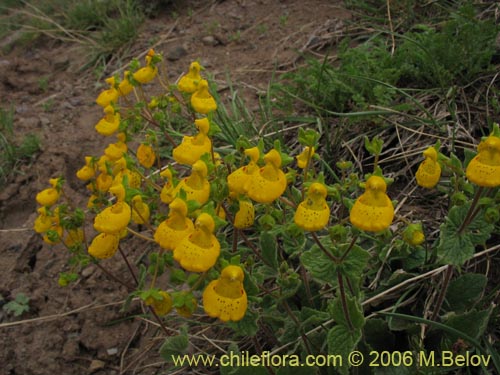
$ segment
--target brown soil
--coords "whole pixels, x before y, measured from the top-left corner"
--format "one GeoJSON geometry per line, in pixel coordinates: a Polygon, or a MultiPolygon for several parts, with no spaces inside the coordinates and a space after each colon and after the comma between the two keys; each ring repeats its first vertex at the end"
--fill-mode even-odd
{"type": "MultiPolygon", "coordinates": [[[[0,375],[42,374],[170,374],[157,354],[159,340],[152,340],[158,333],[155,327],[139,319],[122,319],[141,312],[137,305],[124,314],[119,309],[128,292],[93,267],[86,268],[78,282],[66,288],[57,285],[58,274],[68,270],[67,262],[68,256],[62,248],[47,246],[31,228],[36,215],[35,193],[47,187],[49,177],[62,176],[68,183],[68,194],[79,204],[87,199],[84,186],[75,177],[76,170],[82,166],[85,155],[99,155],[108,141],[95,132],[94,127],[102,112],[93,101],[100,90],[92,73],[77,71],[83,62],[74,46],[43,38],[29,47],[15,47],[9,54],[0,56],[0,95],[3,107],[15,107],[15,131],[18,136],[29,133],[38,135],[43,148],[31,165],[22,167],[20,171],[0,193],[0,293],[4,303],[22,292],[30,298],[30,310],[18,319],[0,310],[0,375]],[[47,90],[40,83],[40,78],[48,78],[47,90]]],[[[144,23],[130,56],[142,57],[151,45],[166,57],[169,77],[174,81],[185,71],[192,60],[199,59],[222,88],[228,74],[250,103],[256,103],[257,94],[264,92],[273,74],[291,69],[302,61],[299,52],[314,53],[329,45],[334,45],[348,15],[341,7],[341,1],[321,0],[235,0],[231,1],[179,1],[162,9],[157,17],[144,23]]],[[[109,66],[105,74],[111,74],[120,66],[109,66]]],[[[121,271],[121,264],[112,264],[117,272],[121,271]]]]}

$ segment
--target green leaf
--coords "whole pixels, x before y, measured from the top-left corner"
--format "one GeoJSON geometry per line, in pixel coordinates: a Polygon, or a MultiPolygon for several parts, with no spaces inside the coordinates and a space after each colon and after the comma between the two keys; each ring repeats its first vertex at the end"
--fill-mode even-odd
{"type": "MultiPolygon", "coordinates": [[[[354,329],[360,329],[364,326],[365,322],[364,316],[362,311],[361,306],[357,300],[346,295],[346,302],[350,320],[354,329]]],[[[339,296],[329,304],[329,309],[330,313],[335,321],[340,325],[342,325],[349,329],[349,325],[345,316],[344,311],[342,304],[341,298],[339,296]]]]}
{"type": "Polygon", "coordinates": [[[372,349],[380,352],[386,350],[390,351],[395,349],[395,338],[394,334],[390,331],[387,323],[385,320],[377,318],[367,320],[363,330],[364,332],[364,337],[366,342],[372,349]]]}
{"type": "Polygon", "coordinates": [[[465,262],[473,257],[476,245],[483,244],[490,236],[494,226],[486,222],[481,214],[477,215],[471,223],[460,234],[459,231],[461,226],[465,219],[470,206],[468,203],[467,205],[457,206],[451,208],[445,221],[440,227],[441,231],[439,244],[437,249],[439,258],[442,263],[460,266],[465,262]]]}
{"type": "Polygon", "coordinates": [[[361,330],[358,329],[351,331],[346,327],[342,325],[337,325],[328,331],[327,337],[328,355],[339,355],[342,360],[337,365],[342,362],[342,366],[337,367],[340,373],[345,375],[348,374],[348,366],[347,359],[350,353],[356,348],[357,344],[361,338],[361,330]]]}
{"type": "Polygon", "coordinates": [[[266,231],[261,233],[260,238],[260,245],[262,253],[262,256],[267,265],[273,268],[273,269],[277,270],[278,266],[277,250],[276,245],[276,237],[269,232],[266,231]]]}
{"type": "Polygon", "coordinates": [[[446,300],[449,307],[450,311],[462,312],[473,306],[480,299],[489,278],[481,274],[467,273],[450,282],[446,296],[446,300]]]}
{"type": "Polygon", "coordinates": [[[160,354],[167,362],[171,362],[173,360],[172,357],[184,354],[188,348],[189,342],[186,329],[182,327],[179,335],[175,336],[167,337],[164,342],[160,348],[160,354]]]}
{"type": "MultiPolygon", "coordinates": [[[[444,324],[464,333],[466,335],[478,339],[483,335],[487,327],[492,310],[490,307],[489,309],[480,311],[473,310],[469,312],[461,314],[450,313],[444,322],[444,324]]],[[[456,340],[459,338],[463,338],[465,337],[453,334],[449,334],[452,340],[456,340]]]]}
{"type": "Polygon", "coordinates": [[[247,337],[251,337],[255,336],[258,330],[258,321],[259,317],[256,313],[249,309],[241,320],[236,322],[228,322],[227,325],[234,329],[236,333],[240,334],[242,336],[247,337]]]}

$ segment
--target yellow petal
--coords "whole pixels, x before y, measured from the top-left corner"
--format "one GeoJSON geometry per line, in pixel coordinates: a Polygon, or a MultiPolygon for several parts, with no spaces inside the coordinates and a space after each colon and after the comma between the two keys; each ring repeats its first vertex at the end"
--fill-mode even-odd
{"type": "Polygon", "coordinates": [[[254,207],[251,201],[245,200],[239,200],[239,209],[236,214],[234,220],[234,226],[239,229],[249,228],[254,224],[255,214],[254,207]]]}
{"type": "Polygon", "coordinates": [[[192,94],[191,99],[191,104],[193,108],[197,113],[206,114],[213,111],[217,110],[217,105],[215,100],[209,92],[208,87],[208,82],[205,80],[201,80],[198,85],[197,90],[192,94]]]}
{"type": "Polygon", "coordinates": [[[49,188],[43,190],[36,195],[36,199],[37,203],[43,206],[47,206],[48,207],[53,205],[58,201],[60,194],[55,188],[49,188]]]}
{"type": "Polygon", "coordinates": [[[153,149],[150,145],[144,144],[140,144],[137,150],[137,158],[140,164],[146,168],[151,168],[153,165],[155,161],[156,157],[155,153],[153,149]]]}
{"type": "Polygon", "coordinates": [[[422,187],[430,189],[436,186],[440,179],[441,173],[441,168],[439,164],[435,161],[430,158],[426,158],[419,166],[415,176],[418,185],[422,187]]]}
{"type": "Polygon", "coordinates": [[[127,227],[130,221],[131,217],[131,210],[129,205],[125,202],[118,202],[113,205],[106,208],[95,217],[94,223],[94,227],[97,231],[105,233],[113,234],[117,234],[127,227]]]}
{"type": "Polygon", "coordinates": [[[100,233],[93,239],[88,249],[88,253],[95,258],[100,259],[106,259],[112,257],[116,252],[118,248],[119,240],[119,235],[117,234],[100,233]]]}
{"type": "Polygon", "coordinates": [[[178,89],[182,92],[189,93],[193,93],[197,90],[198,84],[202,79],[200,73],[201,67],[199,63],[195,61],[191,63],[188,73],[186,75],[182,76],[178,83],[178,89]]]}

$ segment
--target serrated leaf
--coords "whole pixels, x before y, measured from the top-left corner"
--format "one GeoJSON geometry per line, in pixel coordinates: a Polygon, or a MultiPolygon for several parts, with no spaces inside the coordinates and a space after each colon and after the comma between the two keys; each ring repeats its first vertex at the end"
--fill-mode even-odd
{"type": "Polygon", "coordinates": [[[169,362],[173,361],[172,357],[184,354],[188,348],[189,344],[188,337],[186,333],[182,333],[176,336],[167,337],[164,342],[160,348],[160,354],[165,361],[169,362]]]}
{"type": "Polygon", "coordinates": [[[348,368],[347,359],[350,353],[356,348],[357,344],[361,338],[361,330],[359,329],[351,331],[346,327],[342,325],[337,325],[328,331],[327,338],[328,355],[340,355],[342,366],[337,366],[336,369],[338,369],[341,374],[348,375],[348,368]]]}
{"type": "Polygon", "coordinates": [[[480,299],[488,280],[488,278],[482,274],[468,273],[463,275],[462,275],[456,279],[451,281],[446,294],[446,301],[450,311],[461,312],[472,307],[480,299]]]}
{"type": "MultiPolygon", "coordinates": [[[[474,310],[462,314],[458,314],[450,313],[446,318],[444,322],[447,326],[454,328],[473,338],[478,339],[483,335],[487,327],[488,323],[492,311],[491,307],[490,309],[479,311],[474,310]]],[[[460,337],[448,333],[452,340],[456,340],[460,337]]]]}
{"type": "MultiPolygon", "coordinates": [[[[362,311],[361,306],[357,300],[346,295],[346,302],[350,320],[354,329],[360,329],[364,326],[365,322],[364,316],[362,311]]],[[[332,317],[339,325],[343,325],[349,329],[349,325],[345,316],[344,311],[342,304],[341,298],[337,297],[334,301],[329,304],[329,310],[332,317]]]]}
{"type": "Polygon", "coordinates": [[[260,245],[263,258],[267,265],[271,267],[276,270],[278,267],[277,251],[276,244],[276,237],[269,232],[266,231],[261,233],[260,238],[260,245]]]}
{"type": "Polygon", "coordinates": [[[481,214],[476,216],[473,220],[462,233],[458,233],[461,226],[466,217],[470,205],[465,205],[461,206],[456,206],[451,208],[445,221],[440,227],[441,231],[439,244],[437,250],[441,263],[460,266],[465,262],[473,257],[476,245],[484,243],[490,236],[493,229],[493,225],[486,222],[481,214]]]}

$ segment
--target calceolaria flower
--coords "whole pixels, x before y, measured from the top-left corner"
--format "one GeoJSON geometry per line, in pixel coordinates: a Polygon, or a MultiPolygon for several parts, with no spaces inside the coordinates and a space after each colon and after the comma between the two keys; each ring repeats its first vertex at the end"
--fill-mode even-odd
{"type": "Polygon", "coordinates": [[[209,91],[208,87],[208,83],[206,80],[202,79],[199,83],[196,91],[192,94],[191,99],[191,104],[195,112],[202,114],[207,114],[217,109],[217,105],[215,100],[209,91]]]}
{"type": "Polygon", "coordinates": [[[210,127],[208,118],[204,118],[200,119],[196,119],[195,124],[199,132],[194,136],[184,136],[182,142],[178,146],[173,149],[173,158],[179,163],[193,165],[203,154],[211,152],[212,144],[208,134],[210,127]]]}
{"type": "Polygon", "coordinates": [[[247,181],[244,189],[249,197],[253,200],[260,203],[271,203],[283,194],[287,185],[287,181],[284,172],[280,169],[281,165],[281,157],[278,151],[273,149],[264,156],[265,166],[253,173],[247,181]]]}
{"type": "Polygon", "coordinates": [[[94,220],[94,228],[99,232],[111,234],[117,234],[123,231],[128,225],[131,219],[131,207],[124,201],[125,197],[125,190],[122,184],[111,186],[109,190],[116,196],[117,202],[111,206],[106,208],[98,214],[96,216],[94,220]]]}
{"type": "Polygon", "coordinates": [[[160,193],[160,198],[163,203],[170,204],[174,199],[176,195],[175,186],[174,188],[172,172],[167,168],[160,173],[160,177],[161,176],[168,179],[167,180],[162,189],[160,193]]]}
{"type": "Polygon", "coordinates": [[[130,83],[129,78],[130,73],[129,71],[125,71],[123,80],[119,83],[118,87],[118,91],[120,96],[125,96],[132,92],[133,90],[133,85],[130,83]]]}
{"type": "Polygon", "coordinates": [[[298,155],[296,157],[297,162],[297,166],[302,169],[305,169],[306,167],[309,163],[315,152],[315,151],[314,147],[312,147],[306,146],[302,152],[298,155]]]}
{"type": "Polygon", "coordinates": [[[260,153],[258,147],[252,147],[244,151],[245,155],[251,159],[249,163],[245,166],[241,167],[229,174],[227,178],[228,186],[229,190],[233,193],[238,194],[245,194],[245,187],[247,182],[250,177],[254,172],[258,171],[259,167],[257,163],[260,157],[260,153]]]}
{"type": "Polygon", "coordinates": [[[49,207],[55,204],[59,200],[60,192],[58,186],[59,179],[53,178],[48,181],[52,187],[45,189],[41,191],[36,195],[36,202],[42,206],[49,207]]]}
{"type": "Polygon", "coordinates": [[[179,182],[174,191],[175,197],[182,189],[186,194],[188,200],[194,200],[201,204],[207,203],[210,195],[210,184],[207,179],[208,170],[206,164],[201,160],[197,160],[192,166],[191,175],[190,175],[179,182]]]}
{"type": "Polygon", "coordinates": [[[86,181],[91,179],[95,177],[96,169],[93,158],[89,156],[85,156],[85,165],[76,172],[76,175],[79,180],[86,181]]]}
{"type": "Polygon", "coordinates": [[[500,138],[494,135],[491,135],[478,145],[478,153],[469,163],[466,169],[466,176],[471,182],[479,186],[486,187],[495,187],[500,186],[500,138]]]}
{"type": "Polygon", "coordinates": [[[238,201],[239,205],[239,209],[236,213],[234,219],[234,227],[240,229],[250,228],[253,225],[255,217],[255,211],[252,202],[246,199],[241,199],[238,201]]]}
{"type": "Polygon", "coordinates": [[[44,233],[49,230],[52,226],[54,221],[51,215],[50,216],[47,209],[44,205],[44,207],[41,207],[37,210],[39,215],[38,216],[35,220],[34,223],[34,230],[38,233],[44,233]]]}
{"type": "Polygon", "coordinates": [[[316,182],[311,184],[308,190],[304,201],[299,204],[294,216],[294,222],[303,229],[309,231],[317,231],[322,229],[327,225],[330,214],[330,210],[328,204],[326,203],[327,189],[322,183],[316,182]]]}
{"type": "Polygon", "coordinates": [[[176,198],[169,204],[169,215],[167,219],[160,223],[154,234],[155,241],[163,248],[168,250],[172,250],[187,236],[193,232],[194,226],[191,220],[187,216],[188,211],[186,203],[180,198],[176,198]]]}
{"type": "Polygon", "coordinates": [[[119,129],[120,121],[120,115],[110,104],[104,108],[105,116],[96,124],[95,128],[98,133],[105,136],[109,136],[115,133],[119,129]]]}
{"type": "Polygon", "coordinates": [[[240,321],[244,316],[247,309],[247,296],[243,287],[244,273],[240,266],[228,265],[222,271],[220,277],[216,280],[210,282],[203,292],[203,306],[207,315],[214,318],[218,318],[222,321],[240,321]]]}
{"type": "Polygon", "coordinates": [[[402,237],[405,242],[412,246],[417,246],[421,244],[425,241],[425,237],[421,223],[412,223],[407,226],[403,232],[402,237]]]}
{"type": "Polygon", "coordinates": [[[371,176],[366,182],[365,191],[355,202],[350,213],[350,220],[353,225],[359,229],[372,232],[378,232],[386,229],[391,225],[394,215],[394,208],[392,203],[386,193],[387,185],[383,178],[378,176],[371,176]]]}
{"type": "Polygon", "coordinates": [[[131,215],[132,221],[138,224],[148,224],[150,215],[150,210],[148,205],[142,201],[142,197],[139,195],[135,195],[131,201],[131,208],[132,210],[131,215]]]}
{"type": "Polygon", "coordinates": [[[151,168],[153,165],[155,161],[156,157],[155,153],[152,147],[148,144],[143,143],[138,146],[136,155],[139,162],[143,167],[147,168],[151,168]]]}
{"type": "Polygon", "coordinates": [[[157,76],[158,69],[153,63],[153,58],[155,55],[154,49],[150,49],[147,54],[145,58],[146,62],[146,66],[141,68],[134,73],[133,72],[133,77],[138,83],[145,84],[153,80],[157,76]]]}
{"type": "Polygon", "coordinates": [[[424,159],[419,166],[415,176],[418,185],[426,188],[430,189],[437,185],[439,181],[441,174],[441,168],[438,162],[438,154],[435,148],[431,146],[426,149],[423,153],[424,159]]]}
{"type": "Polygon", "coordinates": [[[119,93],[115,87],[115,79],[114,77],[110,77],[105,80],[110,86],[109,89],[103,90],[98,96],[96,100],[96,103],[102,107],[105,108],[111,104],[117,102],[119,95],[119,93]]]}
{"type": "Polygon", "coordinates": [[[99,233],[92,241],[88,249],[88,253],[95,258],[100,259],[107,259],[111,257],[115,254],[118,249],[118,247],[120,236],[119,234],[99,233]]]}
{"type": "Polygon", "coordinates": [[[145,300],[145,304],[152,307],[155,312],[158,316],[162,316],[166,315],[171,311],[173,306],[173,302],[171,297],[169,293],[165,291],[159,291],[160,299],[153,298],[152,295],[145,300]]]}
{"type": "Polygon", "coordinates": [[[197,61],[193,61],[190,65],[188,73],[181,77],[178,83],[178,89],[182,92],[189,93],[193,93],[197,90],[198,84],[202,79],[200,74],[201,66],[197,61]]]}
{"type": "Polygon", "coordinates": [[[213,233],[215,229],[215,224],[213,219],[208,213],[203,213],[196,219],[195,228],[193,232],[182,240],[174,249],[173,257],[181,266],[184,269],[191,272],[204,272],[214,266],[220,253],[220,243],[213,233]]]}

